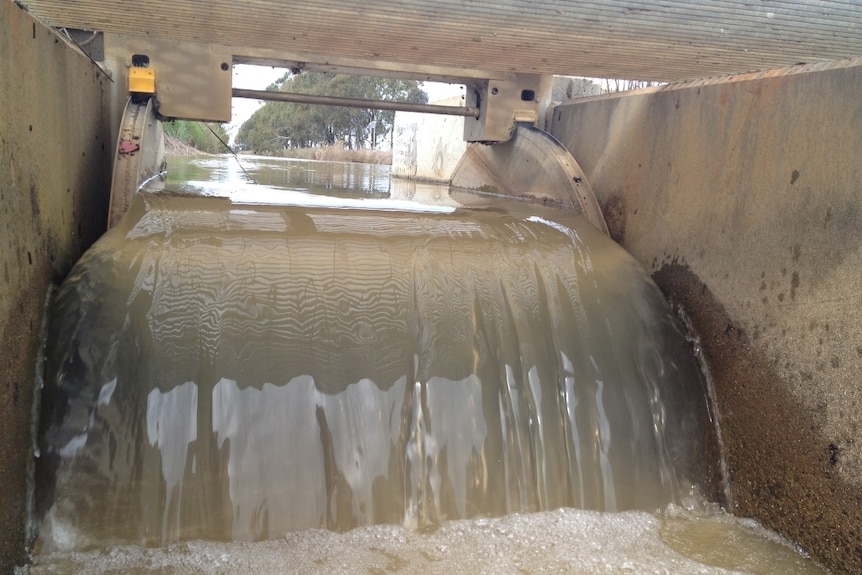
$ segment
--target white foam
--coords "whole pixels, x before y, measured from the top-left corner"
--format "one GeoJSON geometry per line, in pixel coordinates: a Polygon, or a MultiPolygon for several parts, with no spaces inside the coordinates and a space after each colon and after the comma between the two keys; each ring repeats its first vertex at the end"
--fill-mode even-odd
{"type": "Polygon", "coordinates": [[[51,573],[147,573],[261,575],[291,573],[316,574],[364,573],[435,574],[468,574],[574,573],[579,575],[644,574],[730,575],[735,574],[770,575],[822,574],[827,573],[788,546],[775,541],[764,529],[719,512],[708,514],[675,508],[659,515],[642,512],[604,513],[569,509],[500,518],[449,522],[433,533],[420,533],[393,526],[371,526],[340,534],[319,530],[303,531],[278,540],[253,543],[188,542],[161,549],[117,547],[98,552],[63,553],[37,558],[30,574],[51,573]],[[687,532],[694,547],[680,551],[679,540],[685,540],[687,532]],[[670,529],[676,538],[670,546],[665,540],[670,529]],[[736,557],[732,547],[722,549],[728,540],[737,546],[736,557]]]}

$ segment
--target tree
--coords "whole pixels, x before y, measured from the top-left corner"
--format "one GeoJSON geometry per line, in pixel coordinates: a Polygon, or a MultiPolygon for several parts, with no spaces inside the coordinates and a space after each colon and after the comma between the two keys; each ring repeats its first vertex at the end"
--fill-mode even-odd
{"type": "MultiPolygon", "coordinates": [[[[341,140],[347,148],[376,147],[387,138],[394,125],[394,112],[366,109],[273,102],[269,102],[259,109],[239,129],[236,141],[242,148],[261,154],[270,154],[285,148],[303,148],[332,145],[341,140]]],[[[350,98],[427,103],[427,96],[417,82],[317,72],[306,72],[299,74],[287,74],[270,86],[266,90],[350,98]]]]}
{"type": "Polygon", "coordinates": [[[606,78],[601,81],[605,93],[612,93],[632,90],[659,85],[661,83],[656,81],[632,80],[608,79],[606,78]]]}

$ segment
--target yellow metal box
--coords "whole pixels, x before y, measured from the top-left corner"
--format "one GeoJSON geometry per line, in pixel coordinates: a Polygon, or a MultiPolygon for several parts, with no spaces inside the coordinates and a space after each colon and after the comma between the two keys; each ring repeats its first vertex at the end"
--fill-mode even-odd
{"type": "Polygon", "coordinates": [[[132,67],[129,71],[129,91],[133,93],[151,94],[155,94],[155,70],[150,68],[132,67]]]}

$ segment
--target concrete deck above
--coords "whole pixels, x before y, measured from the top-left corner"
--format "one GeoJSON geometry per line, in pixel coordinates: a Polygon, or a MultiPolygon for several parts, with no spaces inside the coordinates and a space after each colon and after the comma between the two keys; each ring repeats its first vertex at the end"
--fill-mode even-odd
{"type": "Polygon", "coordinates": [[[591,0],[575,1],[495,0],[460,1],[393,0],[286,2],[279,0],[153,0],[142,5],[98,0],[19,0],[21,4],[49,25],[236,47],[248,57],[263,49],[286,61],[451,76],[494,78],[513,72],[669,81],[768,69],[802,63],[814,63],[862,55],[862,6],[855,0],[668,0],[658,3],[651,0],[591,0]]]}

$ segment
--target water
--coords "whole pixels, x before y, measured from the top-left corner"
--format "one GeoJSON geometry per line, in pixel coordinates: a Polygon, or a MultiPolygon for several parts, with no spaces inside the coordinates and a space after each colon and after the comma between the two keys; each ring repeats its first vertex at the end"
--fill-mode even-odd
{"type": "MultiPolygon", "coordinates": [[[[390,178],[390,167],[386,165],[313,161],[242,155],[240,163],[224,156],[203,158],[172,158],[169,165],[168,185],[171,189],[197,194],[210,195],[214,193],[232,196],[236,200],[242,201],[248,191],[254,202],[265,201],[284,202],[283,198],[291,192],[313,194],[321,198],[332,198],[361,200],[398,198],[405,199],[422,198],[424,202],[453,207],[457,204],[448,200],[448,187],[429,183],[390,178]],[[258,186],[250,190],[246,186],[251,178],[258,186]],[[261,193],[261,187],[276,194],[261,193]],[[272,200],[273,194],[282,199],[272,200]]],[[[306,198],[298,201],[306,203],[310,200],[306,198]]]]}
{"type": "MultiPolygon", "coordinates": [[[[221,167],[222,184],[205,186],[211,195],[230,190],[232,198],[187,196],[204,185],[187,180],[179,194],[144,194],[123,221],[86,254],[57,294],[50,326],[38,477],[37,572],[330,572],[819,573],[810,562],[763,530],[702,504],[697,493],[719,493],[705,391],[687,344],[657,289],[631,257],[580,218],[518,205],[492,209],[458,209],[436,189],[419,190],[429,204],[404,204],[367,190],[369,178],[356,177],[357,188],[340,199],[270,187],[245,187],[233,168],[221,167]]],[[[303,173],[329,169],[314,162],[303,173]]]]}

